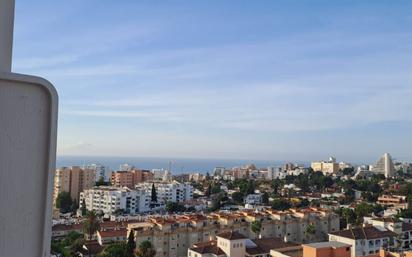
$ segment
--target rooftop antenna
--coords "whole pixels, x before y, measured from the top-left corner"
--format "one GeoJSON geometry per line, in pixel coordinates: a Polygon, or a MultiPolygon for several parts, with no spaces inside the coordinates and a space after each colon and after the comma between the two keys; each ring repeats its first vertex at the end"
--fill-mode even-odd
{"type": "Polygon", "coordinates": [[[0,72],[6,72],[10,73],[12,65],[12,52],[13,38],[14,18],[15,0],[0,0],[0,37],[1,41],[0,46],[0,72]]]}

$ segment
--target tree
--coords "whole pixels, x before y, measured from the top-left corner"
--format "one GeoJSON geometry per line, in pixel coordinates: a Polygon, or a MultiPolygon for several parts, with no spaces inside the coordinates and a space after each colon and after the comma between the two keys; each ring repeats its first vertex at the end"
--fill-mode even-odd
{"type": "Polygon", "coordinates": [[[256,235],[258,235],[258,233],[260,238],[260,233],[262,226],[262,225],[261,221],[257,220],[256,220],[252,222],[251,225],[251,229],[254,234],[255,232],[255,236],[256,235]]]}
{"type": "Polygon", "coordinates": [[[309,224],[306,228],[305,230],[305,234],[311,238],[311,236],[315,235],[316,231],[316,229],[314,225],[313,224],[309,224]]]}
{"type": "Polygon", "coordinates": [[[356,220],[356,224],[360,225],[363,221],[363,217],[371,214],[374,210],[374,206],[366,203],[361,203],[355,207],[356,220]]]}
{"type": "Polygon", "coordinates": [[[103,252],[98,255],[98,257],[123,257],[128,256],[127,253],[127,247],[126,243],[122,242],[118,243],[113,243],[106,247],[103,252]]]}
{"type": "Polygon", "coordinates": [[[269,204],[269,194],[266,192],[265,191],[262,195],[262,203],[265,205],[269,204]]]}
{"type": "Polygon", "coordinates": [[[211,194],[212,187],[211,184],[209,184],[205,192],[205,194],[208,198],[211,194]]]}
{"type": "Polygon", "coordinates": [[[240,192],[235,192],[232,194],[232,198],[235,203],[242,204],[243,202],[243,194],[240,192]]]}
{"type": "Polygon", "coordinates": [[[134,257],[135,255],[134,253],[136,246],[134,234],[134,232],[132,229],[131,232],[129,234],[127,243],[126,248],[126,257],[134,257]]]}
{"type": "Polygon", "coordinates": [[[342,216],[344,219],[346,223],[346,225],[350,224],[354,224],[356,220],[356,216],[355,212],[351,209],[347,208],[342,208],[341,210],[342,216]]]}
{"type": "Polygon", "coordinates": [[[168,212],[172,213],[179,212],[184,212],[186,209],[183,205],[175,202],[171,202],[169,200],[166,204],[165,210],[168,212]]]}
{"type": "Polygon", "coordinates": [[[77,256],[77,253],[81,251],[83,247],[84,243],[84,239],[83,238],[79,238],[75,240],[74,240],[70,246],[69,248],[70,252],[71,255],[73,256],[77,256]]]}
{"type": "Polygon", "coordinates": [[[157,203],[157,194],[156,189],[154,183],[152,184],[151,195],[151,202],[153,203],[157,203]]]}
{"type": "Polygon", "coordinates": [[[219,183],[215,184],[214,183],[212,187],[211,188],[211,194],[217,194],[221,192],[221,188],[219,183]]]}
{"type": "Polygon", "coordinates": [[[136,256],[139,257],[154,257],[156,254],[156,252],[151,242],[146,240],[141,243],[140,244],[136,252],[136,256]]]}
{"type": "Polygon", "coordinates": [[[89,211],[86,216],[86,218],[83,223],[83,229],[85,234],[88,235],[88,239],[91,240],[96,231],[100,229],[100,222],[97,215],[95,211],[93,210],[94,211],[89,211]]]}
{"type": "Polygon", "coordinates": [[[59,208],[61,213],[66,213],[70,212],[73,204],[73,201],[71,197],[69,192],[64,192],[64,191],[59,193],[56,199],[56,207],[59,208]]]}
{"type": "Polygon", "coordinates": [[[309,200],[305,198],[306,199],[302,199],[299,204],[298,207],[301,208],[305,208],[309,206],[310,204],[309,200]]]}
{"type": "Polygon", "coordinates": [[[290,208],[291,206],[290,202],[285,199],[282,199],[278,198],[274,200],[272,204],[272,209],[276,210],[280,210],[283,211],[290,208]]]}
{"type": "Polygon", "coordinates": [[[83,197],[81,210],[82,216],[85,216],[87,213],[86,203],[84,198],[83,197]]]}
{"type": "Polygon", "coordinates": [[[222,204],[223,195],[220,194],[218,195],[212,199],[212,203],[211,206],[210,211],[214,211],[219,210],[222,204]]]}
{"type": "Polygon", "coordinates": [[[110,182],[104,181],[104,177],[100,176],[98,180],[95,184],[95,186],[109,186],[110,184],[110,182]]]}

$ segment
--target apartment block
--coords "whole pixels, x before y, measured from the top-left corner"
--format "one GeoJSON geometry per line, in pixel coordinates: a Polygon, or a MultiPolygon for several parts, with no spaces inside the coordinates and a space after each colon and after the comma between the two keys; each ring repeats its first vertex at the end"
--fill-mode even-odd
{"type": "Polygon", "coordinates": [[[153,175],[150,171],[146,170],[131,169],[133,170],[128,170],[112,172],[110,181],[113,186],[122,187],[128,187],[132,189],[136,184],[147,181],[153,180],[153,175]]]}
{"type": "Polygon", "coordinates": [[[81,191],[88,189],[94,186],[95,182],[95,171],[91,169],[83,169],[77,166],[70,167],[64,167],[57,169],[55,174],[54,181],[53,203],[55,204],[55,201],[59,193],[64,192],[69,192],[72,199],[76,202],[78,202],[81,191]]]}
{"type": "Polygon", "coordinates": [[[335,241],[351,245],[351,257],[362,256],[366,256],[379,254],[379,250],[383,247],[384,248],[394,247],[394,239],[397,235],[396,233],[390,230],[370,225],[367,225],[363,227],[358,227],[331,233],[329,235],[329,241],[335,241]]]}
{"type": "Polygon", "coordinates": [[[164,257],[168,256],[173,257],[187,256],[187,249],[196,244],[205,243],[216,240],[219,233],[234,231],[252,239],[279,238],[284,242],[289,243],[317,242],[327,240],[328,233],[338,231],[339,229],[339,217],[333,212],[321,209],[312,208],[304,210],[292,210],[281,212],[270,210],[264,210],[259,212],[251,211],[223,212],[212,213],[208,215],[181,215],[152,217],[138,222],[128,224],[128,234],[133,229],[137,245],[145,240],[149,240],[154,246],[157,252],[156,257],[164,257]],[[251,223],[257,220],[261,222],[262,228],[260,234],[255,234],[251,229],[251,223]],[[310,225],[314,225],[317,231],[313,234],[308,234],[306,228],[310,225]]]}
{"type": "Polygon", "coordinates": [[[319,161],[313,162],[311,163],[311,167],[316,173],[316,171],[320,171],[325,175],[337,173],[339,170],[339,165],[334,157],[330,157],[329,160],[330,161],[319,161]]]}
{"type": "Polygon", "coordinates": [[[92,210],[103,213],[109,215],[114,214],[121,211],[126,214],[132,214],[143,213],[149,211],[150,198],[151,196],[144,190],[132,190],[126,187],[122,188],[106,186],[101,186],[85,190],[80,193],[80,209],[83,205],[83,198],[86,205],[86,210],[92,210]]]}
{"type": "Polygon", "coordinates": [[[182,183],[175,181],[171,182],[157,181],[152,183],[141,183],[135,186],[137,188],[151,193],[152,186],[154,185],[156,189],[157,195],[158,203],[163,204],[167,202],[185,202],[193,199],[193,186],[189,183],[182,183]]]}

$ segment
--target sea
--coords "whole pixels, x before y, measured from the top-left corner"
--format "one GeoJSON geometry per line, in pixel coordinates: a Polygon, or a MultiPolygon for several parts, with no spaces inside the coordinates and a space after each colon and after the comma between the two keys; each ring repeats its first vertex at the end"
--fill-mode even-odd
{"type": "MultiPolygon", "coordinates": [[[[253,164],[258,168],[273,166],[282,166],[287,161],[264,160],[258,160],[212,159],[176,158],[166,158],[144,157],[115,157],[83,156],[58,156],[57,159],[56,166],[58,167],[81,166],[89,164],[100,164],[112,170],[117,170],[123,164],[128,164],[141,169],[170,169],[172,174],[177,175],[177,174],[197,172],[205,174],[208,172],[212,173],[215,167],[221,167],[230,168],[243,166],[249,164],[253,164]]],[[[297,163],[306,165],[308,163],[302,162],[297,162],[297,163]]]]}

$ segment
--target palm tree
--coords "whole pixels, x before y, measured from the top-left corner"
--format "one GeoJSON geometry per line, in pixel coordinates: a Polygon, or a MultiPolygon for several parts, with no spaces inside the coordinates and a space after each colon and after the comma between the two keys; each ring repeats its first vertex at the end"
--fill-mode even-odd
{"type": "Polygon", "coordinates": [[[100,229],[100,222],[97,215],[95,211],[93,210],[94,211],[89,211],[86,216],[86,218],[83,222],[83,229],[85,234],[88,235],[88,239],[91,240],[96,231],[100,229]]]}
{"type": "Polygon", "coordinates": [[[156,254],[156,252],[153,246],[150,242],[146,240],[141,243],[140,244],[136,252],[136,257],[154,257],[156,254]]]}

